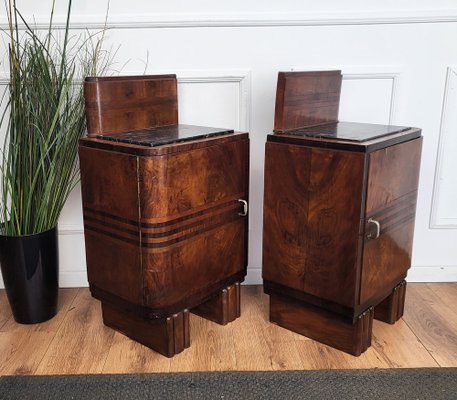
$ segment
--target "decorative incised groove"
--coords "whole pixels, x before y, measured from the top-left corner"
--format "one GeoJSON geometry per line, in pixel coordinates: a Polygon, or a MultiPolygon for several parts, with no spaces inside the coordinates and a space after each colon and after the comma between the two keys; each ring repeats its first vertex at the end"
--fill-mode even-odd
{"type": "Polygon", "coordinates": [[[400,209],[397,209],[396,212],[389,215],[382,215],[380,219],[383,223],[383,226],[390,225],[391,225],[397,222],[398,220],[411,214],[414,216],[414,208],[412,209],[410,208],[415,206],[415,204],[412,204],[411,207],[407,206],[400,209]]]}
{"type": "Polygon", "coordinates": [[[407,283],[403,280],[394,288],[389,296],[382,301],[375,307],[375,311],[374,318],[381,321],[391,324],[393,324],[397,321],[403,316],[406,290],[407,283]]]}
{"type": "Polygon", "coordinates": [[[415,211],[411,211],[413,212],[410,212],[406,215],[404,215],[404,218],[395,220],[388,224],[384,226],[381,230],[381,234],[383,234],[391,231],[403,225],[408,222],[413,221],[415,218],[415,211]]]}
{"type": "Polygon", "coordinates": [[[239,282],[226,287],[219,292],[216,296],[192,309],[191,312],[204,318],[222,325],[225,325],[233,321],[240,316],[240,283],[239,282]]]}
{"type": "MultiPolygon", "coordinates": [[[[367,218],[366,221],[370,219],[375,219],[380,225],[380,235],[385,234],[409,222],[414,220],[417,198],[417,191],[414,191],[389,204],[389,206],[383,209],[370,214],[367,218]]],[[[370,227],[368,223],[366,225],[366,236],[368,236],[370,231],[370,227]]]]}
{"type": "Polygon", "coordinates": [[[181,352],[190,346],[190,342],[189,315],[189,311],[186,309],[181,312],[177,313],[170,317],[168,317],[166,321],[169,340],[168,347],[169,345],[169,350],[168,354],[172,356],[181,352]]]}
{"type": "Polygon", "coordinates": [[[122,236],[118,234],[113,233],[100,228],[101,227],[95,227],[84,223],[84,227],[85,231],[92,232],[98,234],[127,243],[137,246],[138,246],[139,242],[139,238],[136,240],[130,239],[122,236]]]}
{"type": "Polygon", "coordinates": [[[210,216],[206,216],[200,220],[195,221],[184,226],[169,230],[170,231],[155,233],[150,233],[142,231],[142,239],[145,239],[144,242],[151,243],[158,243],[180,237],[186,234],[197,232],[203,227],[210,226],[215,226],[222,222],[230,222],[234,219],[234,215],[239,215],[233,211],[235,207],[231,207],[228,211],[218,214],[214,214],[210,216]]]}
{"type": "Polygon", "coordinates": [[[188,233],[176,238],[164,242],[160,242],[154,241],[148,242],[142,241],[142,248],[163,248],[177,243],[217,228],[221,226],[235,221],[240,219],[240,215],[234,214],[231,218],[227,218],[222,220],[217,223],[206,226],[202,224],[201,228],[197,230],[197,229],[193,232],[188,233]]]}
{"type": "Polygon", "coordinates": [[[362,354],[365,351],[371,346],[372,336],[372,329],[374,312],[374,308],[372,306],[359,316],[360,324],[361,335],[360,342],[360,350],[362,354]]]}
{"type": "MultiPolygon", "coordinates": [[[[211,214],[206,211],[201,211],[186,217],[174,220],[167,226],[154,229],[148,224],[149,228],[145,231],[141,230],[141,246],[148,249],[159,248],[165,248],[217,228],[225,224],[233,222],[241,218],[238,214],[240,204],[236,199],[221,205],[208,208],[215,211],[211,214]],[[180,222],[186,222],[182,226],[174,227],[180,222]]],[[[101,213],[98,216],[96,211],[85,208],[85,221],[84,226],[87,231],[90,231],[132,244],[138,245],[140,238],[140,233],[136,225],[136,230],[123,227],[124,220],[118,222],[116,217],[107,213],[101,213]]],[[[133,223],[127,226],[133,227],[133,223]]]]}
{"type": "Polygon", "coordinates": [[[383,215],[388,215],[392,213],[392,211],[397,211],[398,209],[402,209],[410,207],[415,206],[417,201],[417,189],[397,199],[393,202],[388,204],[388,206],[370,213],[368,217],[377,218],[383,215]]]}
{"type": "Polygon", "coordinates": [[[171,218],[173,216],[167,217],[166,221],[162,222],[150,222],[148,221],[160,219],[158,218],[148,219],[143,217],[141,221],[141,226],[143,229],[152,228],[168,227],[176,224],[196,217],[212,211],[220,209],[233,204],[237,205],[237,207],[241,207],[238,201],[239,198],[243,198],[247,193],[242,192],[234,195],[228,200],[225,199],[221,201],[217,202],[213,202],[212,205],[208,203],[201,207],[197,207],[193,208],[179,217],[171,218]]]}
{"type": "Polygon", "coordinates": [[[118,240],[137,246],[140,242],[140,232],[137,223],[132,222],[127,219],[121,218],[111,214],[96,211],[84,206],[84,229],[88,232],[94,233],[108,237],[112,239],[118,240]]]}
{"type": "Polygon", "coordinates": [[[86,206],[87,207],[83,207],[84,217],[89,216],[91,216],[104,223],[106,219],[107,220],[111,220],[136,227],[138,227],[138,221],[131,220],[117,216],[118,215],[111,214],[105,211],[103,211],[91,208],[86,206]]]}
{"type": "Polygon", "coordinates": [[[84,219],[85,223],[85,226],[89,226],[100,227],[105,230],[111,229],[116,230],[117,234],[121,232],[126,234],[127,235],[137,237],[139,236],[139,233],[138,226],[136,230],[128,229],[119,226],[119,224],[103,221],[100,220],[96,218],[94,218],[89,215],[85,215],[84,219]]]}
{"type": "Polygon", "coordinates": [[[205,211],[201,211],[185,218],[179,218],[179,221],[174,219],[172,224],[156,224],[161,226],[160,227],[150,226],[155,224],[141,224],[141,229],[142,235],[146,235],[146,237],[159,237],[174,233],[176,231],[183,229],[187,229],[199,223],[203,223],[208,220],[210,220],[219,215],[236,209],[237,211],[241,209],[240,203],[234,200],[231,200],[224,205],[209,208],[205,211]],[[154,235],[163,234],[164,235],[156,236],[154,235]],[[209,217],[210,210],[212,211],[209,217]],[[144,226],[148,225],[148,227],[144,226]]]}
{"type": "MultiPolygon", "coordinates": [[[[167,229],[173,230],[174,225],[180,224],[179,228],[184,229],[189,226],[180,223],[188,220],[192,226],[195,221],[208,219],[208,213],[214,211],[211,215],[213,216],[229,210],[235,209],[239,210],[242,207],[237,198],[242,198],[246,195],[243,193],[237,194],[230,200],[220,204],[205,208],[191,214],[173,219],[162,223],[155,223],[141,222],[142,234],[148,234],[151,229],[154,233],[169,232],[167,229]]],[[[138,225],[138,221],[129,220],[107,212],[94,209],[88,207],[84,207],[84,214],[85,218],[90,218],[93,222],[97,221],[105,225],[120,227],[119,223],[124,224],[137,229],[138,225]]]]}

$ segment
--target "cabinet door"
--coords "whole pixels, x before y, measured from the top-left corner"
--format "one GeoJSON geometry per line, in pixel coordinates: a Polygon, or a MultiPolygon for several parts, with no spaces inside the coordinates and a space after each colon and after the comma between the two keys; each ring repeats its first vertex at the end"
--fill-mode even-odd
{"type": "Polygon", "coordinates": [[[272,143],[266,144],[263,244],[263,279],[324,299],[352,307],[356,301],[358,267],[359,227],[362,216],[362,200],[365,158],[363,153],[272,143]]]}
{"type": "Polygon", "coordinates": [[[249,144],[247,139],[225,143],[219,143],[203,148],[161,156],[140,159],[139,173],[141,224],[142,262],[145,289],[144,296],[145,305],[155,308],[164,307],[178,303],[190,295],[216,287],[224,280],[236,275],[245,274],[247,263],[247,249],[248,217],[240,215],[244,208],[238,199],[248,200],[249,144]]]}
{"type": "Polygon", "coordinates": [[[114,294],[123,299],[137,304],[141,303],[141,283],[142,285],[140,254],[138,250],[140,243],[140,234],[138,226],[138,209],[137,160],[135,156],[81,146],[79,150],[84,224],[86,259],[89,284],[109,293],[114,294]]]}
{"type": "Polygon", "coordinates": [[[366,203],[365,228],[360,297],[360,304],[372,301],[376,301],[387,295],[394,285],[404,279],[411,264],[411,257],[416,205],[419,173],[422,137],[414,140],[389,147],[370,154],[366,203]]]}

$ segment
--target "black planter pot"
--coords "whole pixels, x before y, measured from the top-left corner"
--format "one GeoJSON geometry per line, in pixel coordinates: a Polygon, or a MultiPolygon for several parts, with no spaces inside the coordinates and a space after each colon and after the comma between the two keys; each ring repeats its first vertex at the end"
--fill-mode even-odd
{"type": "Polygon", "coordinates": [[[30,324],[43,322],[52,318],[57,313],[58,283],[58,246],[57,227],[38,234],[19,236],[6,236],[0,235],[0,265],[7,295],[15,321],[24,324],[30,324]]]}

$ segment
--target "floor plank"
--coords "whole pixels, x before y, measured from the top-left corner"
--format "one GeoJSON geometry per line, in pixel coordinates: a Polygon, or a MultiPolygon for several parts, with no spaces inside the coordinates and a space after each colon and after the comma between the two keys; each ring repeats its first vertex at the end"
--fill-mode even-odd
{"type": "Polygon", "coordinates": [[[299,347],[302,341],[310,342],[310,339],[278,326],[269,322],[269,296],[264,294],[262,287],[259,286],[252,299],[257,305],[257,311],[255,311],[259,317],[258,324],[262,328],[262,332],[270,354],[270,361],[272,370],[278,370],[303,369],[303,361],[299,353],[299,347]]]}
{"type": "Polygon", "coordinates": [[[103,373],[123,373],[127,371],[130,373],[165,372],[170,372],[170,359],[167,358],[132,340],[120,333],[116,332],[113,337],[108,356],[102,370],[103,373]]]}
{"type": "Polygon", "coordinates": [[[455,301],[450,300],[430,288],[435,284],[409,284],[407,292],[404,320],[419,340],[427,349],[440,366],[444,367],[457,366],[457,311],[455,305],[455,301]]]}
{"type": "Polygon", "coordinates": [[[454,306],[457,304],[457,284],[441,283],[428,283],[422,285],[426,287],[426,288],[434,292],[438,298],[441,304],[447,307],[451,307],[456,315],[457,311],[454,306]]]}
{"type": "Polygon", "coordinates": [[[272,370],[272,363],[267,341],[263,332],[263,327],[265,324],[265,317],[263,307],[260,302],[254,300],[262,295],[261,288],[257,286],[242,286],[241,291],[241,316],[238,320],[233,322],[233,332],[234,348],[236,356],[236,370],[272,370]]]}
{"type": "Polygon", "coordinates": [[[300,343],[299,350],[299,354],[303,362],[303,369],[350,369],[373,368],[389,368],[389,364],[377,353],[375,349],[371,348],[358,357],[355,357],[326,345],[317,342],[313,340],[308,340],[310,341],[300,343]]]}
{"type": "Polygon", "coordinates": [[[99,302],[92,298],[88,289],[80,289],[73,303],[73,307],[66,314],[60,327],[36,372],[38,374],[65,374],[88,373],[101,373],[110,349],[115,331],[102,325],[101,308],[99,302]]]}
{"type": "Polygon", "coordinates": [[[457,366],[457,310],[454,306],[457,301],[457,283],[443,284],[408,284],[405,317],[392,326],[378,321],[374,322],[372,347],[359,357],[354,357],[277,326],[269,323],[269,297],[264,294],[261,286],[243,286],[241,298],[241,317],[228,325],[221,326],[194,315],[190,315],[190,329],[191,347],[171,359],[165,357],[104,326],[102,321],[100,303],[91,297],[88,289],[62,289],[60,293],[59,313],[55,318],[43,324],[31,325],[22,325],[15,323],[11,315],[4,290],[0,291],[0,374],[57,374],[80,373],[132,373],[179,371],[257,370],[375,368],[457,366]]]}
{"type": "Polygon", "coordinates": [[[171,359],[170,364],[170,371],[219,371],[236,369],[236,362],[234,349],[233,330],[234,323],[222,326],[192,314],[190,316],[190,347],[171,359]]]}
{"type": "Polygon", "coordinates": [[[0,374],[4,375],[19,374],[34,374],[46,353],[58,330],[66,314],[71,307],[77,293],[79,289],[64,289],[59,292],[59,307],[57,315],[52,319],[44,323],[31,325],[25,325],[16,323],[10,313],[10,317],[3,325],[0,331],[0,374]]]}
{"type": "Polygon", "coordinates": [[[11,308],[10,308],[5,290],[0,290],[0,331],[6,322],[12,317],[11,308]]]}
{"type": "Polygon", "coordinates": [[[388,363],[389,367],[398,368],[438,367],[439,365],[427,350],[423,344],[417,338],[402,318],[395,325],[391,325],[378,321],[374,321],[372,347],[388,363]]]}
{"type": "Polygon", "coordinates": [[[55,317],[43,323],[26,325],[16,323],[10,312],[10,317],[0,329],[0,332],[16,332],[20,333],[25,331],[40,332],[57,332],[67,313],[73,306],[73,303],[80,289],[75,288],[71,289],[59,289],[58,307],[58,311],[55,317]]]}

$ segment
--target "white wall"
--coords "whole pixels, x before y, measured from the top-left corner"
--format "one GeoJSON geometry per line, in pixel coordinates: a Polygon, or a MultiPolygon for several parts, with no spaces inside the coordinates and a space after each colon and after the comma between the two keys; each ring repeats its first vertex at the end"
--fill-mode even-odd
{"type": "MultiPolygon", "coordinates": [[[[408,279],[418,281],[457,281],[457,177],[455,173],[457,156],[457,97],[457,5],[452,0],[430,1],[387,0],[375,3],[358,0],[293,1],[267,2],[261,0],[220,2],[175,0],[164,2],[111,0],[108,22],[107,46],[120,46],[117,57],[119,67],[128,61],[122,70],[122,74],[163,73],[178,73],[180,122],[225,127],[251,131],[251,188],[249,266],[247,283],[260,283],[264,144],[267,134],[272,130],[277,71],[282,70],[342,69],[344,76],[341,104],[340,119],[363,122],[386,123],[422,127],[424,140],[412,268],[408,279]]],[[[60,222],[61,286],[86,285],[80,194],[77,190],[67,205],[60,222]]],[[[106,2],[78,0],[73,9],[75,33],[82,28],[98,28],[103,25],[106,2]]],[[[45,23],[50,1],[21,0],[17,4],[26,16],[35,15],[38,26],[45,23]]],[[[56,20],[62,25],[64,10],[58,9],[56,20]]]]}

